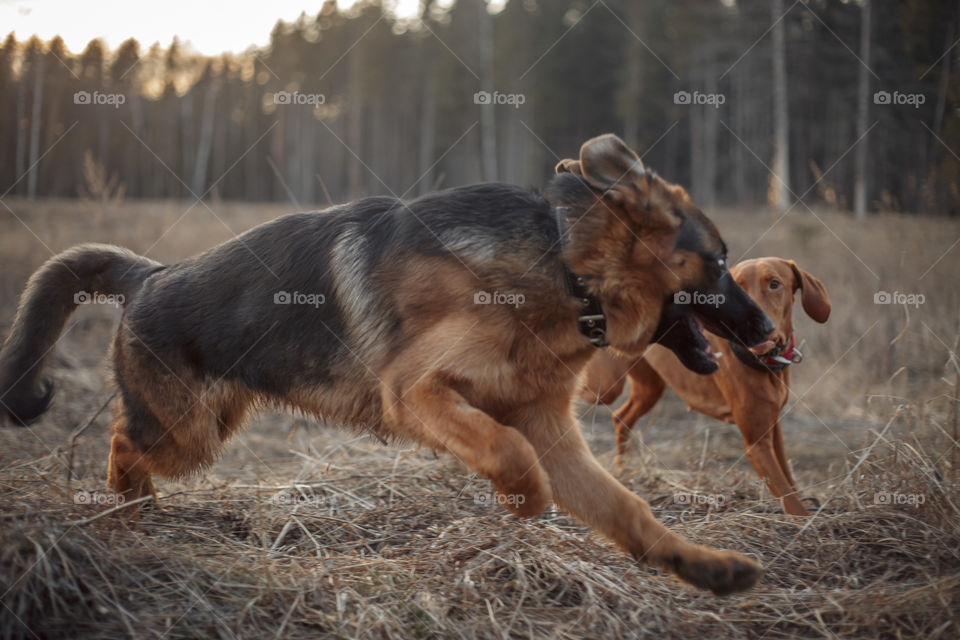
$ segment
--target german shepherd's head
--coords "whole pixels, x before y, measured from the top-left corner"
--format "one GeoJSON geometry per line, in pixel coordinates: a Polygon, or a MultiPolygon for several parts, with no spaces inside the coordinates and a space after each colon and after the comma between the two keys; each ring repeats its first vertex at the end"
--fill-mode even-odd
{"type": "Polygon", "coordinates": [[[546,193],[547,199],[564,215],[567,231],[562,257],[570,270],[586,277],[592,293],[600,296],[609,319],[608,342],[617,350],[639,356],[651,340],[671,348],[686,366],[699,373],[712,373],[717,367],[715,358],[702,332],[703,327],[722,337],[752,346],[763,341],[772,329],[772,322],[732,279],[726,265],[726,247],[715,225],[694,205],[682,187],[668,183],[644,167],[639,158],[618,136],[607,134],[589,140],[581,147],[579,160],[564,159],[556,167],[557,174],[546,193]]]}

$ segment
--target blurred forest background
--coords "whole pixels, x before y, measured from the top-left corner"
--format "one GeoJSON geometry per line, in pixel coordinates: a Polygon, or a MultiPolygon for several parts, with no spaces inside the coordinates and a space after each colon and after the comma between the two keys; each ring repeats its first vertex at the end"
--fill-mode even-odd
{"type": "Polygon", "coordinates": [[[960,3],[945,0],[865,1],[704,0],[695,2],[608,0],[556,1],[536,0],[425,2],[419,18],[395,18],[388,1],[366,0],[342,11],[331,0],[293,23],[276,23],[267,47],[212,58],[192,53],[176,40],[165,47],[128,40],[112,51],[95,39],[81,52],[68,51],[63,41],[7,36],[0,51],[0,193],[29,197],[182,198],[293,202],[304,208],[376,193],[412,196],[441,187],[494,180],[541,186],[560,157],[575,155],[584,139],[608,131],[619,133],[663,176],[687,186],[700,206],[772,204],[783,210],[801,200],[843,210],[917,212],[956,216],[960,211],[960,46],[960,3]]]}

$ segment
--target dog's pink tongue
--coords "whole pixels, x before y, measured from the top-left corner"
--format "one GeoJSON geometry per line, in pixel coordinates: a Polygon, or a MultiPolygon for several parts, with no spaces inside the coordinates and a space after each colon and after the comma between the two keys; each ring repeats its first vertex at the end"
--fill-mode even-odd
{"type": "Polygon", "coordinates": [[[750,351],[760,355],[764,354],[768,352],[776,346],[776,342],[772,340],[768,340],[760,344],[750,347],[750,351]]]}

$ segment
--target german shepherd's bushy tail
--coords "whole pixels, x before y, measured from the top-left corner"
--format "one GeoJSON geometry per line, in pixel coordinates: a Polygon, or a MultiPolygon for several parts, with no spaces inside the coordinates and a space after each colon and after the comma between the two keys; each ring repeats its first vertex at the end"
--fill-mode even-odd
{"type": "Polygon", "coordinates": [[[41,379],[42,368],[61,333],[68,318],[78,304],[86,303],[94,296],[111,296],[119,304],[127,304],[148,276],[163,267],[159,263],[117,246],[98,244],[83,244],[71,248],[51,258],[32,275],[20,299],[17,313],[9,336],[0,351],[0,415],[5,414],[20,426],[33,420],[48,409],[53,393],[52,381],[41,379]]]}

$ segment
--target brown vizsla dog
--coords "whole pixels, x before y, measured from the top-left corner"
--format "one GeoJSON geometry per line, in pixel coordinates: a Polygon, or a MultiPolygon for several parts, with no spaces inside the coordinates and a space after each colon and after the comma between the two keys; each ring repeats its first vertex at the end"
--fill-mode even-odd
{"type": "Polygon", "coordinates": [[[784,448],[780,417],[789,395],[789,365],[802,359],[793,334],[792,315],[795,293],[800,290],[802,307],[809,317],[820,323],[827,321],[832,308],[824,285],[791,260],[769,257],[743,261],[729,270],[735,280],[777,325],[766,341],[750,350],[706,332],[710,349],[718,358],[718,370],[712,375],[699,375],[686,368],[671,350],[653,344],[641,358],[627,358],[606,349],[592,359],[583,377],[582,398],[591,403],[611,404],[618,398],[628,376],[632,383],[628,401],[614,413],[618,454],[626,454],[629,435],[634,423],[655,405],[668,385],[693,409],[719,420],[737,424],[743,436],[748,459],[774,495],[781,500],[785,511],[794,515],[808,515],[808,511],[801,501],[784,448]]]}

